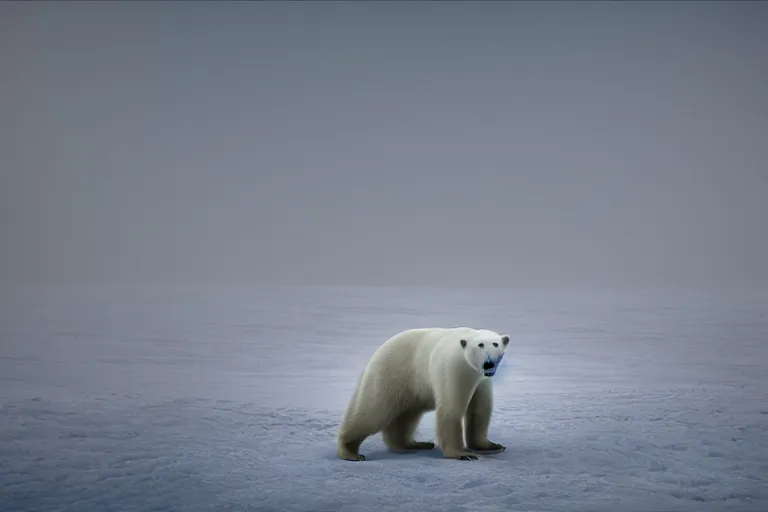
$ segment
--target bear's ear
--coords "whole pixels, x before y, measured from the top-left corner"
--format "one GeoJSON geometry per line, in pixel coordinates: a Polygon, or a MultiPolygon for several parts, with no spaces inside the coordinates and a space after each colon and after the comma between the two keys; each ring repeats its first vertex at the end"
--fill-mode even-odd
{"type": "Polygon", "coordinates": [[[464,348],[465,348],[467,344],[467,341],[463,339],[462,340],[461,338],[460,343],[463,349],[464,348]]]}
{"type": "Polygon", "coordinates": [[[502,339],[502,343],[506,346],[509,342],[509,336],[507,335],[503,335],[501,339],[502,339]]]}

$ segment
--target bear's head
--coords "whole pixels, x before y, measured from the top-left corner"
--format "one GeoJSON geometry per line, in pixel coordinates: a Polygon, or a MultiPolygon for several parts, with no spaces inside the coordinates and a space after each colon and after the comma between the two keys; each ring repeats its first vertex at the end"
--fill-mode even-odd
{"type": "Polygon", "coordinates": [[[491,331],[481,331],[480,334],[472,338],[461,338],[460,343],[464,357],[468,364],[479,373],[486,377],[493,377],[504,355],[507,346],[509,342],[509,336],[495,333],[491,331]]]}

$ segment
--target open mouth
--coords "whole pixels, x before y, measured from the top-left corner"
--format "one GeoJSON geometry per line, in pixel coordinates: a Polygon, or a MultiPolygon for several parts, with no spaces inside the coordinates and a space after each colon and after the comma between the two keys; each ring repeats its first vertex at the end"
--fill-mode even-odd
{"type": "Polygon", "coordinates": [[[503,354],[497,358],[499,359],[487,359],[482,366],[483,370],[483,376],[490,377],[494,376],[503,356],[503,354]]]}

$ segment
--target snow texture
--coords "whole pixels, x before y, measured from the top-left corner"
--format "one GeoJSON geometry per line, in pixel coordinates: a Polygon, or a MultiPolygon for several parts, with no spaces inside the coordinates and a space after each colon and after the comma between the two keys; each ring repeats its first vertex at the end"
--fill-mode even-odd
{"type": "MultiPolygon", "coordinates": [[[[0,321],[0,511],[345,511],[697,511],[766,511],[768,503],[768,295],[583,292],[369,288],[177,289],[28,289],[3,298],[0,321]],[[444,459],[438,450],[408,455],[389,453],[376,435],[361,446],[366,462],[340,461],[335,456],[337,427],[365,361],[387,337],[408,327],[467,325],[510,333],[512,341],[495,379],[496,402],[490,438],[507,446],[507,451],[472,462],[444,459]]],[[[425,440],[434,439],[433,413],[425,416],[418,433],[425,440]]]]}

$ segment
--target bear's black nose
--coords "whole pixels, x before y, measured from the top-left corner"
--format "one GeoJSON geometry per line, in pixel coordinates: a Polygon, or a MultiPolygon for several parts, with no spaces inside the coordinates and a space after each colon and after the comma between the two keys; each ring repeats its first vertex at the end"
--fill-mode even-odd
{"type": "Polygon", "coordinates": [[[496,365],[492,362],[485,362],[483,365],[483,369],[485,370],[489,370],[493,368],[496,365]]]}

